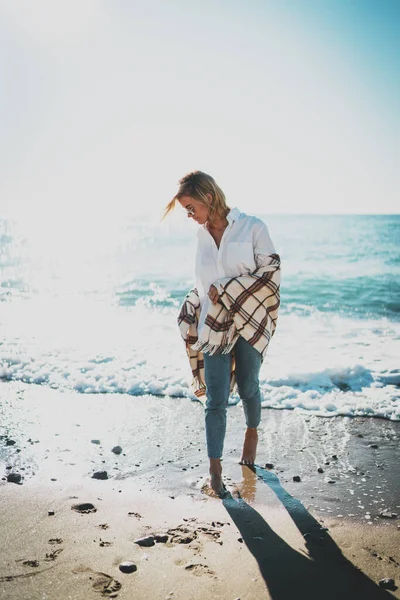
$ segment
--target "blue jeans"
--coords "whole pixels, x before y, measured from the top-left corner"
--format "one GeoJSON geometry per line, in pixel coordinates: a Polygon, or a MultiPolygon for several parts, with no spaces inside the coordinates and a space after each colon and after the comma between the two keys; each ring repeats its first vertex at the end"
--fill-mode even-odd
{"type": "Polygon", "coordinates": [[[259,374],[262,361],[262,355],[250,345],[245,339],[240,336],[230,354],[209,355],[204,354],[205,377],[206,387],[205,424],[207,447],[209,458],[221,458],[223,450],[226,428],[226,414],[230,391],[230,380],[232,352],[235,356],[235,371],[239,394],[243,404],[247,427],[258,427],[261,416],[261,396],[259,388],[259,374]]]}

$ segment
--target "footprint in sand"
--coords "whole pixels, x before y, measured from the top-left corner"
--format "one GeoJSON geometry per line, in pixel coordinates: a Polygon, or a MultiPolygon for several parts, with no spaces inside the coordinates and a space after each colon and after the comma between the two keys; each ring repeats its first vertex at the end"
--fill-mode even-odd
{"type": "Polygon", "coordinates": [[[120,582],[119,582],[109,575],[101,572],[95,572],[94,575],[94,581],[92,585],[93,590],[99,593],[103,596],[109,597],[120,590],[122,586],[120,582]]]}
{"type": "Polygon", "coordinates": [[[190,563],[185,566],[185,570],[186,570],[190,571],[193,575],[198,576],[207,575],[214,576],[215,572],[210,569],[207,565],[205,565],[198,563],[190,563]]]}
{"type": "Polygon", "coordinates": [[[91,573],[89,579],[93,582],[92,587],[95,592],[100,593],[104,597],[112,598],[116,598],[118,594],[116,593],[122,588],[122,584],[111,576],[105,573],[101,572],[96,572],[91,569],[87,567],[79,567],[71,571],[76,574],[83,573],[91,573]]]}

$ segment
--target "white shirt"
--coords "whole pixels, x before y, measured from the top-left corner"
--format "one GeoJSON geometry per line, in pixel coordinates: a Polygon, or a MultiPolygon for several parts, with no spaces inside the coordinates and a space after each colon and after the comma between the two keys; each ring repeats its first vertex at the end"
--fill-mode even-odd
{"type": "Polygon", "coordinates": [[[207,295],[211,285],[215,285],[220,293],[222,291],[220,284],[234,277],[251,273],[264,264],[265,257],[276,252],[270,237],[268,229],[264,222],[259,218],[242,213],[236,208],[232,208],[227,216],[228,225],[223,234],[219,249],[205,224],[197,232],[198,241],[195,266],[196,286],[199,294],[201,311],[199,326],[203,324],[211,302],[207,295]]]}

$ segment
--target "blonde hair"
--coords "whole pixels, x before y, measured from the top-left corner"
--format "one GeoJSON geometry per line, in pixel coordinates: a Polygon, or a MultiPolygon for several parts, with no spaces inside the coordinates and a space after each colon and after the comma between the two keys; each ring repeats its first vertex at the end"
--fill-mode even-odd
{"type": "Polygon", "coordinates": [[[163,220],[175,206],[177,200],[184,196],[188,196],[199,202],[207,207],[210,221],[213,221],[216,216],[225,217],[229,211],[224,193],[211,176],[198,170],[189,173],[179,180],[179,188],[177,193],[167,205],[165,209],[163,220]]]}

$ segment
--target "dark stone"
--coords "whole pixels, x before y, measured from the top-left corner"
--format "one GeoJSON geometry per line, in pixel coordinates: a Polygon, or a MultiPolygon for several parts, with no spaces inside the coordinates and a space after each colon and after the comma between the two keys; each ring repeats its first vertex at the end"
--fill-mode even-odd
{"type": "Polygon", "coordinates": [[[6,446],[9,446],[17,444],[15,443],[17,442],[11,439],[7,439],[6,442],[6,446]]]}
{"type": "Polygon", "coordinates": [[[94,473],[93,472],[92,478],[100,480],[106,480],[108,479],[108,475],[107,471],[98,471],[94,473]]]}
{"type": "Polygon", "coordinates": [[[48,512],[48,516],[53,516],[55,515],[55,511],[53,510],[49,510],[48,512]]]}
{"type": "Polygon", "coordinates": [[[134,541],[134,543],[138,544],[139,546],[146,547],[150,547],[155,545],[155,540],[154,536],[147,536],[145,537],[139,538],[134,541]]]}
{"type": "Polygon", "coordinates": [[[158,535],[154,535],[154,540],[158,543],[164,543],[168,542],[168,540],[169,536],[165,534],[156,534],[158,535]]]}
{"type": "Polygon", "coordinates": [[[22,479],[22,478],[21,474],[17,473],[11,473],[7,475],[7,481],[11,483],[20,484],[22,479]]]}
{"type": "Polygon", "coordinates": [[[100,440],[96,439],[95,439],[91,440],[92,445],[93,444],[100,445],[101,441],[100,443],[100,440]]]}
{"type": "Polygon", "coordinates": [[[133,562],[129,561],[123,561],[119,566],[119,568],[121,572],[129,574],[134,572],[137,571],[137,567],[133,562]]]}
{"type": "Polygon", "coordinates": [[[377,449],[379,448],[378,444],[369,444],[369,447],[373,449],[377,449]]]}
{"type": "Polygon", "coordinates": [[[337,460],[338,460],[338,457],[335,453],[333,456],[332,454],[332,459],[337,460]]]}
{"type": "Polygon", "coordinates": [[[274,467],[275,466],[271,463],[266,463],[265,466],[266,469],[273,469],[274,467]]]}
{"type": "Polygon", "coordinates": [[[71,505],[71,509],[81,513],[84,514],[95,512],[97,511],[97,510],[93,504],[89,503],[83,503],[79,504],[76,504],[72,506],[71,505]]]}
{"type": "Polygon", "coordinates": [[[112,448],[112,451],[113,453],[118,455],[122,453],[122,449],[121,446],[116,446],[112,448]]]}
{"type": "Polygon", "coordinates": [[[380,587],[394,591],[398,588],[397,587],[394,580],[389,578],[385,578],[379,581],[379,585],[380,587]]]}
{"type": "Polygon", "coordinates": [[[318,473],[324,473],[324,469],[320,467],[317,469],[318,473]]]}
{"type": "Polygon", "coordinates": [[[294,476],[293,479],[294,482],[301,482],[301,480],[300,476],[294,476]]]}

